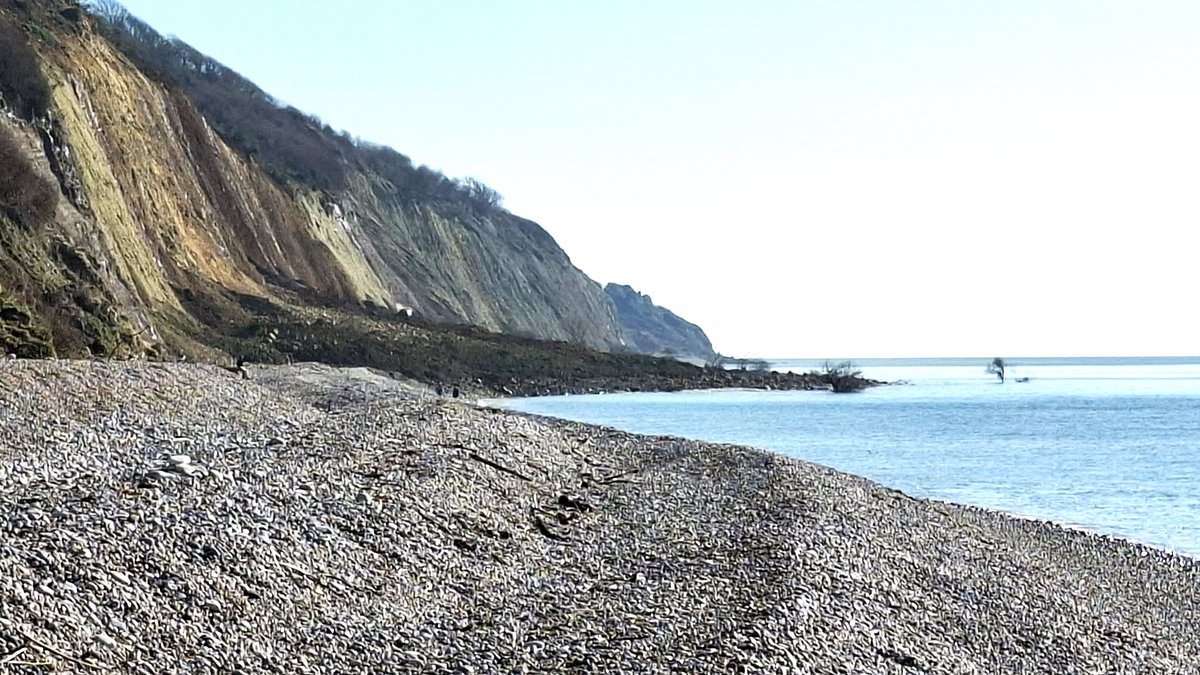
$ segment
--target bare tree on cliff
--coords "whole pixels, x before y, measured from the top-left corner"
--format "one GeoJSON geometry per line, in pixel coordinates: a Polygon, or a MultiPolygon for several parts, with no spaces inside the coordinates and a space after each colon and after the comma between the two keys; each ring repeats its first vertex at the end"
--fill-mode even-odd
{"type": "Polygon", "coordinates": [[[90,5],[93,12],[111,22],[123,22],[129,18],[129,13],[122,4],[114,0],[94,0],[90,5]]]}
{"type": "Polygon", "coordinates": [[[473,178],[467,178],[459,182],[459,186],[465,191],[468,198],[471,202],[486,211],[491,211],[499,209],[502,203],[503,199],[499,192],[488,186],[481,181],[473,178]]]}
{"type": "Polygon", "coordinates": [[[1004,359],[998,357],[993,359],[991,363],[987,366],[986,373],[997,375],[1001,384],[1005,382],[1005,376],[1006,364],[1004,359]]]}
{"type": "MultiPolygon", "coordinates": [[[[483,216],[502,210],[500,194],[477,180],[454,180],[426,166],[415,167],[409,158],[393,150],[356,140],[351,134],[336,131],[317,118],[280,102],[244,77],[178,39],[164,36],[130,13],[118,0],[89,0],[88,5],[97,18],[99,31],[149,77],[182,90],[221,138],[260,165],[276,180],[333,192],[348,190],[350,174],[365,166],[391,184],[406,201],[472,209],[483,216]]],[[[0,70],[6,60],[0,54],[0,70]]]]}

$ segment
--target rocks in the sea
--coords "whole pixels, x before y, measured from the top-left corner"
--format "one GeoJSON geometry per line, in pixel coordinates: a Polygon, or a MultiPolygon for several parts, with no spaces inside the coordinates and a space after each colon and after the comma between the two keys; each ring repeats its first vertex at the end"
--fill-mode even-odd
{"type": "Polygon", "coordinates": [[[0,370],[0,672],[521,672],[760,672],[949,673],[1190,672],[1199,661],[1200,572],[1196,561],[1120,541],[969,508],[918,501],[853,476],[748,449],[634,435],[435,400],[425,390],[363,372],[314,367],[254,367],[250,381],[231,378],[221,368],[159,364],[5,361],[0,370]]]}

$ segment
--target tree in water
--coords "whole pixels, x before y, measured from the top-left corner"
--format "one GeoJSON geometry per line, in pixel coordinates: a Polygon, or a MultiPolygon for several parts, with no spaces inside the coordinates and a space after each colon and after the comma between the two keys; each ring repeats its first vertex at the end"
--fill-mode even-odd
{"type": "Polygon", "coordinates": [[[834,393],[850,393],[859,391],[869,386],[869,382],[862,378],[862,373],[850,360],[837,363],[826,361],[822,371],[811,373],[829,385],[834,393]]]}
{"type": "Polygon", "coordinates": [[[999,379],[1001,383],[1005,383],[1005,374],[1006,364],[1004,359],[998,357],[993,359],[991,363],[987,367],[986,371],[990,374],[995,374],[999,379]]]}

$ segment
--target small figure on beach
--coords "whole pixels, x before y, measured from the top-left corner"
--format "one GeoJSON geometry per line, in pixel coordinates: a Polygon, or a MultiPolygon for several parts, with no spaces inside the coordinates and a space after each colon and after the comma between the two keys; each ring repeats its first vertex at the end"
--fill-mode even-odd
{"type": "Polygon", "coordinates": [[[225,369],[233,373],[239,374],[243,380],[249,380],[249,374],[245,367],[247,360],[244,355],[238,357],[235,366],[225,366],[225,369]]]}
{"type": "Polygon", "coordinates": [[[444,388],[442,384],[438,382],[435,389],[435,393],[437,397],[444,397],[444,388]]]}
{"type": "Polygon", "coordinates": [[[456,399],[460,397],[460,390],[459,388],[456,384],[452,389],[452,397],[456,399]]]}

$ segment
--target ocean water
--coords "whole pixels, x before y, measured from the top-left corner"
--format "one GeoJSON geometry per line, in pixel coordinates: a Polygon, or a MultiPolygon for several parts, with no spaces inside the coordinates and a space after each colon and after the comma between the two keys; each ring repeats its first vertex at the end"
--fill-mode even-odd
{"type": "MultiPolygon", "coordinates": [[[[987,359],[860,361],[865,376],[901,383],[853,394],[732,390],[672,393],[588,395],[505,400],[504,405],[517,410],[604,425],[640,433],[665,434],[760,447],[861,475],[916,496],[980,506],[1102,532],[1200,557],[1200,359],[1013,359],[1005,385],[983,371],[987,359]]],[[[805,371],[814,364],[800,361],[777,361],[775,369],[805,371]]]]}

